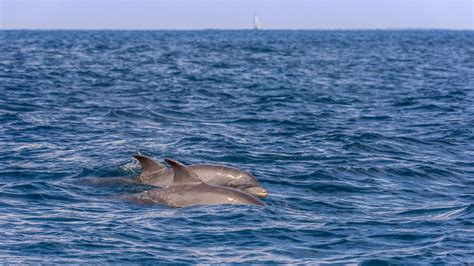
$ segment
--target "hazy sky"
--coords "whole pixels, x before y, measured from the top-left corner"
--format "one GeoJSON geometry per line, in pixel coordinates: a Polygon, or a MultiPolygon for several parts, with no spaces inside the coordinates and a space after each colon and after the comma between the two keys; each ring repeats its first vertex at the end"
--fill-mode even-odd
{"type": "Polygon", "coordinates": [[[5,29],[210,29],[234,29],[251,28],[253,12],[258,15],[264,29],[325,29],[412,28],[473,29],[474,0],[154,0],[0,0],[0,28],[5,29]]]}

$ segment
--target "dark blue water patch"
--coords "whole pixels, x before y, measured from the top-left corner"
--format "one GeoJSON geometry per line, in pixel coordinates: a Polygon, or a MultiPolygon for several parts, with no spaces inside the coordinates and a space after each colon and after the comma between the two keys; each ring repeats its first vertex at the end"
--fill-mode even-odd
{"type": "Polygon", "coordinates": [[[4,261],[21,264],[54,263],[348,263],[374,265],[474,263],[473,207],[474,105],[472,49],[474,37],[470,31],[48,31],[0,31],[0,237],[0,256],[4,261]],[[269,192],[265,207],[245,206],[206,206],[177,209],[131,203],[125,196],[154,188],[134,183],[141,170],[131,155],[142,153],[159,159],[174,158],[187,164],[208,163],[231,165],[253,173],[269,192]]]}

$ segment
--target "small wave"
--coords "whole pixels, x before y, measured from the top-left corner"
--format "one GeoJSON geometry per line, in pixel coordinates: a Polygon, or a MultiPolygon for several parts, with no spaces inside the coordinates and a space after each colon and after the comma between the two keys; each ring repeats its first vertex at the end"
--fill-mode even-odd
{"type": "Polygon", "coordinates": [[[420,102],[413,98],[408,98],[410,99],[406,99],[398,101],[392,104],[392,106],[397,107],[406,107],[416,105],[420,102]]]}
{"type": "Polygon", "coordinates": [[[128,172],[137,173],[141,168],[140,164],[137,159],[136,161],[135,159],[130,162],[120,167],[122,171],[128,172]]]}
{"type": "Polygon", "coordinates": [[[359,264],[362,266],[382,266],[397,265],[395,264],[390,262],[390,260],[378,259],[368,259],[363,261],[359,264]]]}
{"type": "Polygon", "coordinates": [[[372,191],[371,187],[369,186],[357,186],[345,183],[337,183],[333,182],[329,183],[318,183],[320,182],[311,184],[310,189],[311,190],[315,192],[322,193],[342,193],[340,192],[347,193],[368,193],[372,191]]]}
{"type": "Polygon", "coordinates": [[[463,216],[469,214],[469,210],[471,213],[473,208],[471,203],[471,205],[459,207],[447,207],[441,208],[437,207],[433,208],[421,208],[412,210],[408,210],[404,211],[398,213],[398,215],[406,216],[415,217],[419,219],[430,221],[443,221],[455,219],[463,216]]]}
{"type": "Polygon", "coordinates": [[[422,105],[411,108],[413,110],[418,110],[435,111],[452,112],[456,110],[450,107],[447,107],[434,104],[424,104],[426,105],[422,105]]]}

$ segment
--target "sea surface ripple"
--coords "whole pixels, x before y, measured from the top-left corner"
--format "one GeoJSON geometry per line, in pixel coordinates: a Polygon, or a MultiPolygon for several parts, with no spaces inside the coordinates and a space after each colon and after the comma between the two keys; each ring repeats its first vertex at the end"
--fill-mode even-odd
{"type": "Polygon", "coordinates": [[[0,31],[0,258],[2,262],[23,263],[128,263],[162,262],[177,263],[360,263],[365,264],[404,263],[474,263],[474,33],[470,31],[210,31],[0,31]],[[138,175],[141,167],[130,157],[136,153],[150,155],[160,160],[170,156],[187,164],[204,163],[226,164],[251,171],[269,191],[266,207],[242,206],[210,206],[175,209],[161,206],[143,206],[124,201],[121,196],[149,189],[138,185],[90,185],[87,180],[138,175]]]}

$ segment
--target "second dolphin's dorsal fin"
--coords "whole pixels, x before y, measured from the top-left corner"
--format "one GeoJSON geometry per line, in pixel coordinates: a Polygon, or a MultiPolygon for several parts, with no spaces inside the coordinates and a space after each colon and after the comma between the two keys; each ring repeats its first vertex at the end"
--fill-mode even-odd
{"type": "Polygon", "coordinates": [[[197,174],[187,167],[179,162],[171,159],[166,158],[165,161],[173,168],[174,176],[173,183],[171,184],[188,183],[203,183],[201,179],[197,176],[197,174]]]}
{"type": "Polygon", "coordinates": [[[143,155],[137,154],[133,156],[133,157],[138,160],[142,168],[142,174],[144,174],[154,172],[166,168],[165,166],[154,160],[150,158],[143,155]]]}

